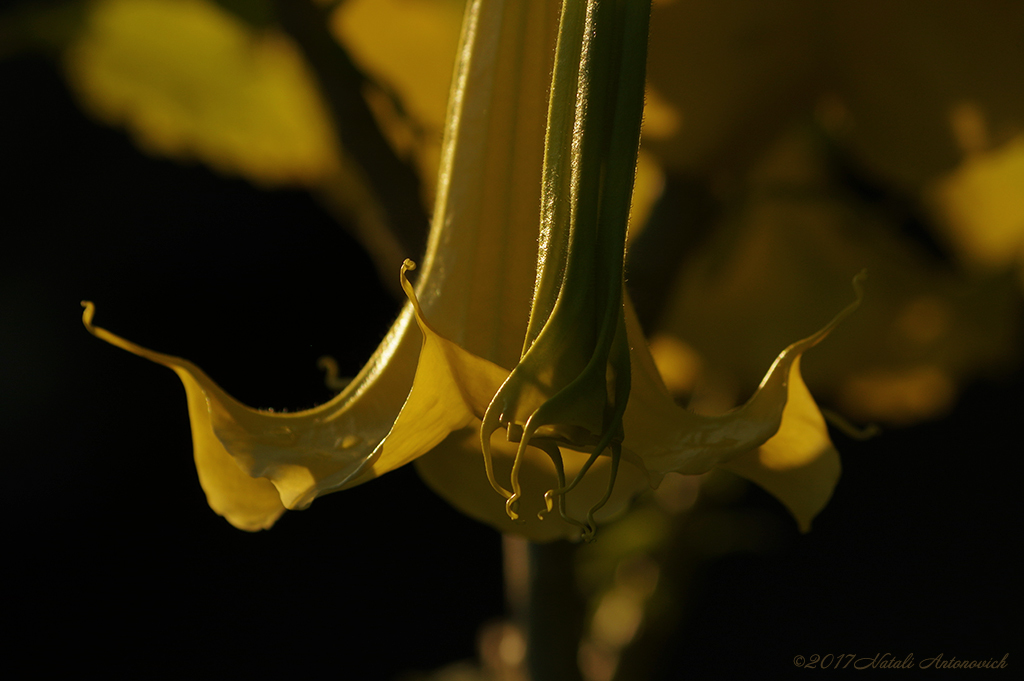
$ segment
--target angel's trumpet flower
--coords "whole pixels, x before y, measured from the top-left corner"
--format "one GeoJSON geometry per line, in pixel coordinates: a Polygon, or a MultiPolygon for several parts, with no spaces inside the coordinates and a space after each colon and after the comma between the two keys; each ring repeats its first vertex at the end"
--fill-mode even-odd
{"type": "Polygon", "coordinates": [[[786,503],[804,528],[828,500],[840,469],[822,418],[799,374],[799,357],[856,306],[852,304],[822,330],[782,351],[753,397],[742,407],[722,416],[698,416],[676,405],[661,382],[623,287],[623,257],[642,111],[649,3],[632,0],[565,0],[560,12],[551,0],[474,0],[468,5],[449,107],[432,231],[415,290],[405,276],[414,264],[402,265],[402,284],[410,300],[365,368],[334,400],[312,410],[286,414],[254,410],[235,401],[190,362],[139,347],[92,324],[94,306],[86,302],[85,326],[100,338],[173,369],[186,385],[199,478],[212,508],[242,530],[267,529],[285,509],[306,508],[318,495],[358,485],[414,460],[428,485],[469,515],[537,541],[592,534],[597,523],[623,509],[638,492],[671,471],[697,475],[721,464],[760,483],[786,503]]]}

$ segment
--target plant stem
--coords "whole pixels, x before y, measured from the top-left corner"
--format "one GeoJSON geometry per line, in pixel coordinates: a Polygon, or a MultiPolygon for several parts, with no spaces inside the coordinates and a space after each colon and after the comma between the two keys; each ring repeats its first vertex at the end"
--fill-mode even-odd
{"type": "Polygon", "coordinates": [[[529,580],[527,649],[528,666],[532,681],[582,681],[578,663],[578,651],[584,625],[585,605],[576,587],[574,565],[576,546],[566,541],[559,541],[551,544],[529,544],[529,580]]]}

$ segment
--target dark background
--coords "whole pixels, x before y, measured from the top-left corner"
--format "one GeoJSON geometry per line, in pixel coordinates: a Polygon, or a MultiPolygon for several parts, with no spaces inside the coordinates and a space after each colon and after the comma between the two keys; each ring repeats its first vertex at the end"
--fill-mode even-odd
{"type": "MultiPolygon", "coordinates": [[[[279,676],[382,680],[473,656],[479,625],[503,614],[500,537],[459,514],[425,488],[409,466],[356,489],[325,497],[304,513],[287,513],[273,530],[250,535],[236,530],[209,510],[195,475],[183,389],[174,373],[96,340],[82,328],[80,299],[97,302],[96,323],[147,347],[192,359],[238,399],[252,406],[299,409],[329,398],[314,362],[331,353],[349,376],[359,370],[398,311],[360,249],[305,193],[290,191],[262,192],[243,181],[139,154],[124,133],[99,126],[79,113],[53,66],[40,58],[0,61],[0,162],[4,175],[0,208],[0,409],[5,512],[3,532],[5,655],[38,671],[95,670],[141,678],[279,676]]],[[[693,598],[662,664],[662,679],[914,676],[905,670],[796,670],[791,659],[818,653],[986,659],[1007,654],[1014,669],[1021,642],[1019,582],[1022,373],[970,386],[950,417],[858,443],[836,436],[845,470],[834,498],[806,537],[791,529],[771,552],[734,554],[704,566],[692,586],[693,598]]],[[[782,515],[782,510],[756,489],[743,502],[782,515]]],[[[1012,674],[977,670],[931,674],[953,679],[1012,674]]]]}

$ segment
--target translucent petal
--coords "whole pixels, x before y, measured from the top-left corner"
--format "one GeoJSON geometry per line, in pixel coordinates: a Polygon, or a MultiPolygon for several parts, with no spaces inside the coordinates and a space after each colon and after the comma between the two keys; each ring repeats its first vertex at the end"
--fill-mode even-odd
{"type": "MultiPolygon", "coordinates": [[[[848,307],[821,331],[785,349],[747,405],[720,417],[699,416],[675,405],[660,379],[630,304],[621,301],[621,261],[628,201],[619,206],[618,229],[599,252],[617,258],[614,277],[579,277],[581,297],[603,286],[591,328],[569,324],[556,339],[583,340],[621,359],[619,365],[603,356],[588,374],[589,360],[568,369],[594,377],[599,389],[573,381],[561,381],[557,415],[529,438],[505,419],[506,433],[484,430],[493,456],[481,457],[480,428],[496,394],[519,361],[525,337],[528,349],[543,346],[526,328],[534,286],[546,102],[544,96],[554,45],[554,2],[472,2],[467,11],[446,126],[437,202],[428,251],[415,292],[402,276],[410,301],[366,367],[339,396],[320,407],[293,414],[258,411],[236,402],[190,362],[142,348],[92,325],[93,307],[87,304],[84,320],[92,334],[176,371],[187,389],[200,477],[215,509],[241,528],[268,527],[284,508],[304,508],[319,494],[357,485],[415,459],[429,484],[463,511],[500,528],[540,540],[590,533],[594,522],[618,513],[638,491],[667,472],[700,473],[760,448],[758,465],[770,470],[811,468],[820,418],[799,376],[799,354],[820,341],[857,303],[848,307]],[[519,524],[505,515],[512,496],[494,485],[494,470],[518,480],[519,524]],[[609,426],[623,415],[624,434],[620,460],[618,440],[610,444],[611,456],[597,456],[622,429],[609,426]],[[592,466],[587,475],[567,487],[565,482],[592,466]],[[584,427],[590,437],[577,437],[570,428],[584,427]],[[606,405],[612,391],[615,410],[606,405]]],[[[806,523],[817,507],[761,470],[754,470],[806,523]]],[[[564,370],[560,359],[573,356],[574,348],[555,347],[537,362],[541,369],[564,370]]],[[[815,485],[808,498],[821,497],[823,475],[797,480],[815,485]]],[[[615,173],[632,174],[631,164],[610,164],[615,173]]],[[[581,302],[568,295],[565,306],[581,302]]]]}
{"type": "Polygon", "coordinates": [[[721,416],[705,416],[696,414],[676,405],[661,380],[647,346],[642,341],[642,333],[631,304],[627,304],[627,318],[633,366],[633,387],[624,418],[625,438],[622,446],[638,455],[652,473],[663,474],[672,471],[687,474],[699,474],[762,446],[779,431],[787,403],[793,398],[799,406],[809,395],[799,375],[798,360],[802,353],[825,338],[832,329],[859,305],[862,294],[858,277],[855,281],[857,299],[842,311],[827,325],[816,333],[791,345],[780,353],[753,396],[741,407],[721,416]]]}
{"type": "Polygon", "coordinates": [[[828,503],[840,474],[840,458],[829,438],[825,421],[800,375],[800,362],[798,357],[790,366],[788,396],[778,432],[756,450],[741,455],[723,464],[722,467],[754,482],[773,495],[787,507],[796,520],[802,532],[809,531],[812,520],[828,503]]]}
{"type": "Polygon", "coordinates": [[[481,419],[494,394],[508,376],[508,371],[467,351],[439,335],[424,318],[412,289],[403,274],[403,285],[412,302],[423,339],[412,387],[399,415],[389,433],[374,454],[373,470],[378,475],[414,460],[427,452],[453,432],[464,428],[481,419]]]}
{"type": "Polygon", "coordinates": [[[633,387],[624,418],[625,433],[624,449],[642,459],[656,483],[668,471],[697,475],[719,465],[756,483],[779,499],[792,513],[802,531],[809,531],[811,519],[828,503],[840,472],[839,456],[830,442],[823,418],[801,377],[799,366],[802,353],[820,341],[860,303],[862,292],[857,284],[857,300],[841,312],[821,331],[788,347],[778,357],[754,395],[744,406],[721,416],[701,416],[676,405],[662,382],[646,344],[633,342],[642,336],[632,305],[627,301],[627,326],[629,330],[633,362],[633,387]]]}
{"type": "Polygon", "coordinates": [[[83,320],[88,330],[96,336],[112,344],[173,369],[183,382],[186,392],[193,439],[194,455],[200,482],[211,508],[237,528],[252,531],[269,528],[285,510],[277,491],[269,480],[250,477],[226,450],[214,433],[211,403],[210,397],[230,400],[202,371],[187,361],[153,352],[129,342],[105,330],[92,325],[94,305],[86,301],[83,320]]]}
{"type": "Polygon", "coordinates": [[[535,0],[524,2],[473,2],[468,5],[457,69],[453,77],[431,236],[415,291],[431,325],[440,335],[477,356],[509,369],[517,364],[521,351],[536,274],[538,215],[548,86],[558,17],[556,4],[535,0]]]}

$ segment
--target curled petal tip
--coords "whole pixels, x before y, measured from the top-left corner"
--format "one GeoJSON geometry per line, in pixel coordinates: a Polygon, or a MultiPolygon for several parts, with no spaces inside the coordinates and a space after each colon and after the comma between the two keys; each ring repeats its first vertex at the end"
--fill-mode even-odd
{"type": "Polygon", "coordinates": [[[421,309],[413,287],[406,276],[407,272],[416,269],[417,265],[413,260],[406,258],[403,262],[400,273],[400,284],[402,288],[413,307],[416,315],[417,322],[422,328],[426,323],[423,313],[421,309]]]}
{"type": "Polygon", "coordinates": [[[91,328],[95,310],[95,304],[91,301],[84,300],[80,302],[83,308],[84,308],[82,318],[83,323],[87,328],[91,328]]]}
{"type": "Polygon", "coordinates": [[[858,301],[863,298],[864,292],[864,283],[868,277],[868,272],[866,268],[859,271],[854,277],[852,281],[858,301]]]}

